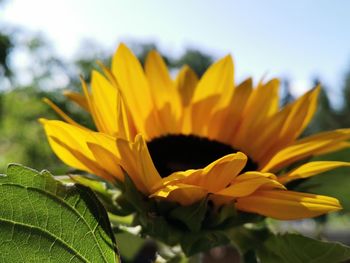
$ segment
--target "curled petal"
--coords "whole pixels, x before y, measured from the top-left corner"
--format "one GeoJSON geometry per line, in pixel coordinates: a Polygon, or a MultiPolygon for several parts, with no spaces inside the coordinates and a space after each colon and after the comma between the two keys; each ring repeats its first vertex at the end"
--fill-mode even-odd
{"type": "Polygon", "coordinates": [[[337,199],[325,196],[281,190],[262,190],[254,193],[253,195],[240,198],[237,199],[236,206],[238,210],[260,214],[269,217],[281,220],[292,220],[315,217],[326,213],[340,210],[342,208],[337,199]]]}
{"type": "Polygon", "coordinates": [[[165,178],[162,181],[163,184],[176,184],[181,183],[189,185],[199,186],[204,188],[209,192],[214,193],[226,187],[239,173],[244,167],[247,161],[247,157],[243,153],[239,152],[238,153],[232,154],[227,155],[213,162],[204,168],[203,169],[191,170],[176,172],[165,178]]]}
{"type": "Polygon", "coordinates": [[[272,174],[268,174],[270,173],[265,174],[257,172],[249,172],[236,177],[232,182],[230,186],[216,193],[218,195],[230,197],[234,198],[248,196],[252,194],[259,189],[263,188],[266,189],[272,189],[274,188],[285,189],[285,187],[274,179],[277,178],[272,174]]]}
{"type": "Polygon", "coordinates": [[[270,171],[274,171],[286,166],[294,162],[310,156],[314,156],[332,150],[338,150],[339,148],[334,145],[341,143],[350,138],[350,129],[339,129],[332,131],[328,132],[324,132],[319,134],[304,138],[283,149],[273,156],[261,169],[263,172],[270,171]]]}
{"type": "Polygon", "coordinates": [[[158,185],[161,180],[160,176],[154,165],[150,155],[145,141],[140,134],[135,137],[135,142],[130,142],[126,140],[121,139],[117,139],[117,147],[122,157],[120,163],[122,167],[128,174],[132,179],[135,184],[139,190],[146,194],[150,194],[156,185],[158,185]]]}
{"type": "Polygon", "coordinates": [[[278,181],[283,184],[285,184],[291,181],[303,178],[307,178],[321,173],[341,167],[349,167],[350,163],[348,162],[330,161],[317,161],[313,162],[310,162],[303,165],[299,167],[284,175],[278,177],[278,181]]]}
{"type": "Polygon", "coordinates": [[[149,196],[159,198],[166,199],[169,201],[177,202],[181,204],[182,205],[189,205],[194,203],[204,198],[207,194],[207,190],[201,187],[193,185],[181,184],[178,184],[174,185],[168,185],[149,196]]]}

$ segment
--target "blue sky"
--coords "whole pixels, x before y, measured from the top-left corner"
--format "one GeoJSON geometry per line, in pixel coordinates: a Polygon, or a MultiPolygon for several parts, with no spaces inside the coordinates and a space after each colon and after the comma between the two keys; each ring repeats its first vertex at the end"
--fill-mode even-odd
{"type": "Polygon", "coordinates": [[[156,41],[163,51],[179,54],[187,47],[198,47],[218,57],[231,53],[235,61],[237,80],[252,74],[257,81],[265,74],[270,77],[286,76],[291,79],[294,93],[299,94],[311,87],[311,78],[316,75],[321,76],[325,84],[330,87],[333,98],[338,94],[346,68],[350,66],[350,18],[348,14],[350,9],[350,1],[343,0],[333,1],[320,0],[316,1],[306,0],[283,1],[273,0],[258,1],[212,0],[179,0],[175,1],[165,0],[127,0],[123,1],[113,0],[63,0],[59,1],[31,0],[10,0],[0,14],[0,21],[22,26],[32,31],[45,33],[53,43],[58,53],[68,57],[74,55],[83,39],[93,39],[112,52],[120,41],[127,39],[156,41]]]}

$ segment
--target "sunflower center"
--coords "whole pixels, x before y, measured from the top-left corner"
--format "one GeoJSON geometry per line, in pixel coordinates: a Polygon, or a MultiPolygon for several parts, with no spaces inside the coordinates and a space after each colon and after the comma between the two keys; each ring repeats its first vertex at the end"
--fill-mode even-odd
{"type": "MultiPolygon", "coordinates": [[[[156,138],[147,143],[149,151],[155,166],[159,173],[163,178],[177,171],[182,171],[190,169],[198,169],[203,168],[218,159],[228,154],[235,153],[240,150],[233,148],[229,145],[213,140],[192,135],[168,135],[156,138]]],[[[258,167],[255,162],[249,158],[246,165],[242,172],[247,171],[254,170],[258,167]]]]}

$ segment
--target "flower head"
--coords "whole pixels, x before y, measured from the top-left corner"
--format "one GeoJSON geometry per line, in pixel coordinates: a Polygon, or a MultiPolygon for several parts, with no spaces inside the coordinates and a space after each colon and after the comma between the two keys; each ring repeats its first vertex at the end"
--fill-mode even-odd
{"type": "Polygon", "coordinates": [[[261,81],[254,89],[252,80],[248,79],[237,85],[234,84],[234,68],[231,56],[227,56],[213,64],[200,80],[189,67],[184,66],[173,81],[163,60],[157,52],[151,51],[146,60],[144,68],[128,48],[121,43],[113,58],[111,69],[102,66],[104,74],[92,71],[91,89],[82,81],[84,95],[67,91],[66,96],[90,113],[98,131],[93,131],[77,123],[59,109],[52,102],[47,101],[65,121],[41,119],[52,148],[59,158],[70,166],[95,174],[109,181],[124,181],[126,172],[140,193],[153,200],[163,200],[189,206],[206,198],[217,207],[231,203],[239,210],[279,219],[296,219],[313,217],[342,208],[336,198],[287,190],[288,183],[294,180],[310,177],[325,171],[350,164],[343,162],[310,162],[284,173],[284,168],[303,159],[349,147],[350,129],[336,130],[298,139],[310,121],[316,109],[317,98],[320,88],[316,87],[295,101],[282,108],[279,107],[279,82],[276,78],[266,82],[261,81]]]}

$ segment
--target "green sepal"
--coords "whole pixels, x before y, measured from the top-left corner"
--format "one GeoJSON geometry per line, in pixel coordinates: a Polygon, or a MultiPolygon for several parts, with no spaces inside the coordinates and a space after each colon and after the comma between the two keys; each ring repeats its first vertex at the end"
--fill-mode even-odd
{"type": "Polygon", "coordinates": [[[201,200],[201,201],[188,206],[179,206],[171,211],[169,214],[170,219],[178,220],[182,223],[187,226],[188,229],[192,232],[197,232],[201,230],[202,224],[203,221],[207,211],[207,206],[208,200],[206,199],[201,200]]]}
{"type": "Polygon", "coordinates": [[[148,211],[153,211],[154,209],[154,203],[147,197],[142,194],[136,187],[132,180],[128,175],[127,173],[124,173],[124,182],[122,190],[123,190],[123,198],[125,202],[127,202],[132,205],[137,212],[142,214],[148,211]]]}
{"type": "Polygon", "coordinates": [[[183,251],[187,256],[191,256],[201,252],[210,250],[211,248],[228,244],[230,240],[224,231],[202,231],[198,233],[189,233],[183,236],[181,240],[181,247],[183,251]]]}
{"type": "Polygon", "coordinates": [[[239,226],[246,223],[254,223],[262,221],[264,217],[256,214],[250,213],[246,213],[241,211],[237,211],[233,202],[222,206],[217,209],[212,209],[206,217],[204,224],[206,228],[221,229],[226,229],[234,227],[239,226]]]}
{"type": "Polygon", "coordinates": [[[164,217],[151,213],[145,213],[141,214],[136,214],[134,224],[139,224],[143,226],[143,233],[155,237],[161,241],[171,246],[177,245],[181,239],[186,233],[175,227],[167,221],[164,217]]]}

